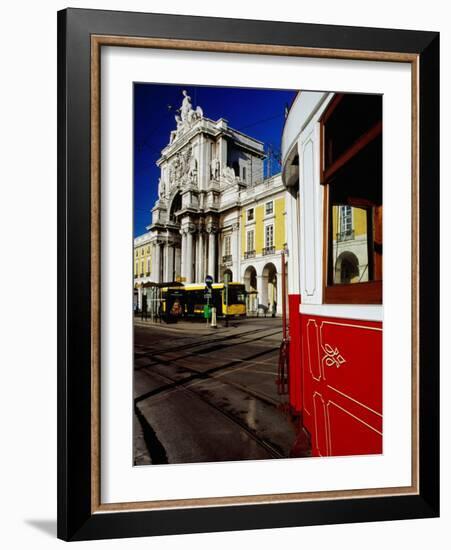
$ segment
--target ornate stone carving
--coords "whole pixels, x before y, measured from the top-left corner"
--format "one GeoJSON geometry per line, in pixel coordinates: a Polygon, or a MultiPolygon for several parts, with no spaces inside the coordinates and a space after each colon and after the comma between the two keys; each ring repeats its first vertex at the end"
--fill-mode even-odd
{"type": "Polygon", "coordinates": [[[216,181],[220,180],[219,179],[220,173],[220,162],[218,158],[213,158],[210,164],[210,178],[216,181]]]}
{"type": "Polygon", "coordinates": [[[192,151],[190,144],[187,148],[175,155],[169,166],[169,179],[172,193],[173,186],[182,187],[188,184],[197,184],[198,180],[198,162],[192,151]]]}
{"type": "Polygon", "coordinates": [[[189,233],[193,234],[196,233],[197,229],[197,227],[194,223],[190,222],[185,224],[180,228],[180,230],[179,231],[181,235],[186,235],[189,233]]]}
{"type": "Polygon", "coordinates": [[[235,172],[232,167],[225,166],[222,171],[222,176],[223,174],[224,179],[231,183],[236,181],[237,177],[236,178],[235,172]]]}
{"type": "Polygon", "coordinates": [[[216,224],[212,223],[208,223],[206,227],[206,232],[210,234],[212,233],[214,234],[218,232],[218,227],[216,224]]]}
{"type": "Polygon", "coordinates": [[[197,167],[197,160],[194,155],[191,154],[191,155],[188,162],[189,162],[188,171],[188,178],[190,183],[195,184],[197,183],[198,168],[197,167]]]}
{"type": "Polygon", "coordinates": [[[165,186],[164,182],[161,177],[158,180],[158,194],[160,199],[165,199],[166,197],[166,193],[165,186]]]}
{"type": "Polygon", "coordinates": [[[170,135],[170,142],[171,144],[185,133],[199,120],[203,118],[203,111],[199,105],[194,110],[191,101],[191,99],[186,90],[183,90],[183,99],[182,104],[179,110],[180,114],[176,113],[175,118],[177,129],[172,131],[170,135]]]}

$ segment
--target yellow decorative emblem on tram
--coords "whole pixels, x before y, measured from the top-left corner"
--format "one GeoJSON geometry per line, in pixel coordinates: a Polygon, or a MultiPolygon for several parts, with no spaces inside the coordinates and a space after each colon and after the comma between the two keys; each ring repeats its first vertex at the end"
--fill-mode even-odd
{"type": "Polygon", "coordinates": [[[328,344],[322,345],[322,347],[325,354],[322,359],[323,366],[339,368],[342,364],[346,362],[346,361],[340,353],[337,347],[334,348],[328,344]]]}

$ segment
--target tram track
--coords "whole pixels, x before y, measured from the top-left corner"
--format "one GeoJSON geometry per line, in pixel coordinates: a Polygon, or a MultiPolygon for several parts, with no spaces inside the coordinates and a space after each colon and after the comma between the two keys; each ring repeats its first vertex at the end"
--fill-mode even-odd
{"type": "MultiPolygon", "coordinates": [[[[192,367],[177,365],[180,374],[185,373],[191,374],[191,378],[180,378],[177,380],[173,379],[172,382],[187,385],[196,383],[203,380],[210,379],[222,378],[228,373],[222,372],[233,367],[247,363],[254,363],[253,360],[266,354],[279,351],[279,347],[274,347],[245,358],[236,358],[225,365],[213,368],[206,371],[200,371],[192,367]]],[[[269,405],[277,407],[280,403],[269,396],[253,390],[248,387],[229,380],[220,380],[225,384],[232,386],[269,405]]],[[[203,355],[218,350],[213,347],[203,349],[196,353],[191,353],[177,358],[176,360],[172,359],[166,359],[156,355],[157,360],[152,363],[135,368],[135,370],[151,369],[153,366],[161,364],[171,366],[176,361],[200,354],[203,355]]],[[[277,331],[270,334],[242,342],[238,345],[252,343],[281,332],[277,331]]],[[[249,333],[262,332],[262,328],[256,331],[249,331],[249,333]]],[[[156,389],[152,391],[159,393],[156,389]]]]}
{"type": "MultiPolygon", "coordinates": [[[[226,418],[236,426],[242,430],[261,447],[273,458],[284,458],[285,456],[278,446],[260,437],[257,433],[238,417],[235,414],[216,404],[205,396],[202,392],[196,391],[189,386],[184,384],[185,380],[176,380],[160,372],[151,371],[151,374],[169,382],[165,385],[166,391],[180,391],[187,392],[203,402],[226,418]]],[[[139,411],[139,402],[158,394],[154,393],[153,395],[143,398],[135,398],[135,405],[134,403],[135,412],[138,410],[140,414],[140,421],[142,426],[147,420],[141,411],[139,411]]],[[[158,457],[162,454],[161,448],[164,448],[159,440],[158,457]]],[[[258,395],[254,395],[249,391],[244,392],[257,399],[261,399],[258,395]]],[[[152,449],[148,448],[149,455],[152,457],[152,449]]],[[[154,457],[151,463],[160,463],[153,460],[159,460],[154,457]]],[[[164,451],[165,460],[167,460],[166,451],[164,451]]],[[[229,385],[227,381],[223,383],[229,385]]],[[[159,462],[163,464],[168,462],[159,462]]]]}
{"type": "MultiPolygon", "coordinates": [[[[271,328],[266,327],[264,328],[256,329],[242,333],[234,334],[213,338],[211,342],[197,341],[184,344],[177,346],[173,346],[161,349],[161,348],[152,348],[152,347],[143,353],[139,352],[139,358],[150,354],[155,354],[156,352],[160,355],[170,352],[178,351],[191,348],[210,344],[239,338],[243,338],[249,335],[264,332],[269,330],[274,331],[269,336],[282,332],[281,328],[275,331],[271,328]]],[[[212,333],[196,336],[196,338],[211,338],[212,333]]]]}
{"type": "Polygon", "coordinates": [[[251,367],[259,357],[278,352],[279,346],[274,344],[273,337],[281,334],[281,329],[273,326],[267,326],[216,337],[210,333],[200,335],[196,340],[158,349],[153,343],[134,355],[136,359],[150,359],[143,365],[138,365],[134,368],[158,385],[134,398],[134,408],[145,436],[145,441],[152,463],[159,464],[170,463],[171,458],[164,447],[165,441],[158,437],[156,426],[150,426],[153,416],[146,418],[145,411],[147,406],[144,402],[148,400],[149,406],[154,407],[164,403],[169,394],[178,392],[196,398],[228,421],[268,454],[268,458],[286,458],[285,443],[281,441],[275,442],[270,438],[264,437],[272,433],[258,433],[259,427],[250,425],[246,413],[234,404],[237,395],[242,395],[241,399],[244,403],[249,398],[262,404],[257,407],[267,406],[268,414],[275,415],[280,402],[259,389],[247,386],[239,376],[234,376],[232,381],[227,375],[239,370],[251,367]],[[230,355],[231,348],[236,350],[236,356],[224,364],[201,370],[196,365],[209,366],[209,359],[212,363],[230,355]],[[241,346],[251,346],[255,343],[257,349],[266,338],[265,348],[240,358],[241,346]],[[208,362],[196,363],[196,356],[205,358],[208,362]],[[157,448],[153,449],[153,440],[157,440],[157,448]],[[174,352],[180,353],[177,357],[173,356],[174,352]],[[234,396],[230,402],[228,396],[234,396]],[[146,422],[150,425],[147,429],[146,422]]]}
{"type": "MultiPolygon", "coordinates": [[[[212,378],[212,374],[229,369],[240,364],[245,361],[250,362],[254,359],[263,355],[277,351],[278,347],[266,349],[246,358],[235,359],[226,364],[211,368],[205,371],[199,371],[191,367],[182,366],[181,368],[185,371],[193,375],[189,378],[171,379],[172,383],[150,391],[145,393],[140,396],[135,398],[135,402],[138,402],[171,389],[176,386],[180,386],[195,380],[212,378]]],[[[168,364],[173,364],[174,360],[163,360],[159,363],[168,364]]],[[[155,366],[153,365],[147,365],[142,367],[140,370],[155,366]]]]}
{"type": "MultiPolygon", "coordinates": [[[[250,331],[244,335],[231,335],[227,337],[217,338],[209,342],[197,342],[177,347],[168,348],[165,350],[150,350],[139,354],[137,358],[141,359],[151,355],[153,360],[150,364],[135,366],[133,370],[137,371],[162,363],[170,363],[174,361],[174,359],[167,359],[161,356],[178,351],[186,351],[190,349],[193,350],[191,352],[176,358],[177,361],[198,355],[204,355],[214,351],[222,350],[235,345],[234,342],[228,345],[226,345],[220,343],[231,339],[244,338],[251,333],[258,333],[269,330],[267,329],[261,329],[254,331],[250,331]],[[198,351],[192,349],[198,347],[203,347],[198,351]],[[221,347],[217,347],[219,343],[221,347]],[[212,346],[210,347],[204,347],[202,346],[212,346]]],[[[261,336],[257,338],[247,339],[242,341],[237,345],[251,344],[263,339],[279,334],[282,331],[278,330],[261,336]]],[[[278,347],[274,349],[279,349],[278,347]]]]}

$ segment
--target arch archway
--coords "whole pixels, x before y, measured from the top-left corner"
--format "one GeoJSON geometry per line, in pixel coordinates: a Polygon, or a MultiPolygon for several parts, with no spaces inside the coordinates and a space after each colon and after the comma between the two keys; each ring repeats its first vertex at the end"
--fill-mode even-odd
{"type": "Polygon", "coordinates": [[[251,313],[256,313],[258,304],[257,285],[257,274],[256,269],[252,266],[248,266],[245,271],[243,276],[243,280],[247,294],[247,311],[251,313]]]}
{"type": "Polygon", "coordinates": [[[337,284],[350,283],[355,279],[359,277],[360,273],[359,268],[359,261],[356,255],[349,251],[343,251],[338,257],[335,264],[334,282],[337,284]]]}
{"type": "Polygon", "coordinates": [[[222,275],[222,281],[225,282],[232,282],[233,280],[233,274],[231,270],[229,269],[225,269],[222,275]]]}
{"type": "Polygon", "coordinates": [[[181,210],[182,204],[182,200],[181,193],[177,192],[172,199],[169,211],[169,220],[174,223],[176,223],[180,220],[177,219],[176,213],[180,210],[181,210]]]}
{"type": "Polygon", "coordinates": [[[260,299],[260,303],[268,307],[270,312],[277,308],[277,269],[273,263],[267,263],[263,269],[262,274],[262,286],[260,299]]]}

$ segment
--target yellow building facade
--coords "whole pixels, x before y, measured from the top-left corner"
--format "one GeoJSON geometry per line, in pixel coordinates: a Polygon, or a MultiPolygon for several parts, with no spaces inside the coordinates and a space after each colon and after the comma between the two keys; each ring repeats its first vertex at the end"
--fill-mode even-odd
{"type": "Polygon", "coordinates": [[[280,173],[254,187],[251,193],[242,201],[240,221],[241,235],[241,256],[240,260],[242,280],[245,284],[248,295],[248,311],[257,312],[281,313],[281,300],[282,252],[287,253],[286,220],[286,192],[282,184],[280,173]]]}
{"type": "Polygon", "coordinates": [[[150,241],[150,236],[149,232],[134,238],[133,257],[134,289],[134,305],[135,309],[141,309],[143,290],[145,285],[151,282],[152,262],[152,247],[150,241]]]}
{"type": "Polygon", "coordinates": [[[151,249],[150,245],[141,245],[143,246],[136,247],[134,251],[134,275],[135,279],[144,278],[151,275],[151,249]]]}
{"type": "MultiPolygon", "coordinates": [[[[282,251],[287,252],[285,191],[279,174],[243,190],[236,198],[236,202],[228,204],[227,214],[220,218],[220,225],[218,229],[218,282],[226,280],[244,283],[248,294],[248,313],[281,314],[281,293],[282,251]],[[235,231],[239,232],[235,242],[235,231]]],[[[155,275],[153,271],[152,252],[155,248],[152,244],[150,233],[146,233],[134,239],[133,261],[135,297],[135,307],[140,309],[143,295],[149,293],[151,286],[155,284],[155,275]]],[[[203,280],[199,279],[195,281],[203,285],[203,280]]],[[[195,252],[192,257],[198,257],[195,252]]]]}

